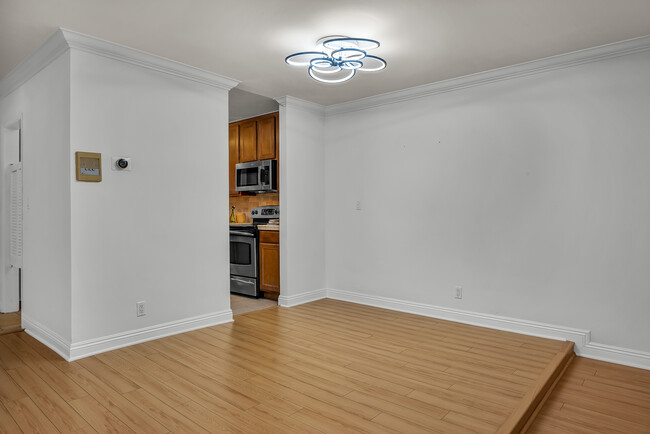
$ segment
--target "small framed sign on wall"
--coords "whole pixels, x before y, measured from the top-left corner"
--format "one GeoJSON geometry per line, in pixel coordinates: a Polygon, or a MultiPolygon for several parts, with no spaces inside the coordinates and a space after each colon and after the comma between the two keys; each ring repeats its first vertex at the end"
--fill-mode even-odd
{"type": "Polygon", "coordinates": [[[102,180],[101,167],[101,153],[80,152],[76,152],[76,178],[78,181],[95,182],[99,182],[102,180]]]}

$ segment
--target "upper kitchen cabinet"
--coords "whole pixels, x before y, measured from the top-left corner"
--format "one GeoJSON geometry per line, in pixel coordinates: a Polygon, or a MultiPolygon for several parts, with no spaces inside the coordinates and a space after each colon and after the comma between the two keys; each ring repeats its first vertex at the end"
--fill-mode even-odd
{"type": "Polygon", "coordinates": [[[235,175],[235,166],[239,161],[239,143],[240,133],[239,135],[240,128],[237,123],[229,124],[229,191],[230,195],[240,195],[236,190],[235,175]]]}
{"type": "Polygon", "coordinates": [[[232,125],[239,124],[239,162],[245,162],[269,159],[275,159],[277,156],[278,132],[278,112],[269,114],[233,123],[232,125]]]}
{"type": "Polygon", "coordinates": [[[237,196],[242,195],[235,190],[235,164],[240,163],[262,160],[273,159],[277,159],[278,155],[279,132],[278,123],[278,112],[277,112],[239,121],[229,124],[229,160],[230,182],[230,196],[237,196]]]}
{"type": "Polygon", "coordinates": [[[258,160],[257,153],[258,155],[257,124],[256,120],[250,120],[239,123],[239,149],[240,163],[258,160]]]}
{"type": "Polygon", "coordinates": [[[273,113],[272,115],[263,117],[257,120],[257,138],[258,142],[257,151],[257,160],[275,159],[277,154],[278,134],[278,113],[273,113]]]}

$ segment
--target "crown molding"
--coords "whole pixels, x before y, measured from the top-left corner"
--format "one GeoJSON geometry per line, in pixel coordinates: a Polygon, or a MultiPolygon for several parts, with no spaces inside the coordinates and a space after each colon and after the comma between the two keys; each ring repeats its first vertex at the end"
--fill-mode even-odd
{"type": "Polygon", "coordinates": [[[0,98],[5,97],[36,74],[69,49],[73,49],[94,54],[196,82],[228,91],[240,82],[230,78],[145,52],[69,30],[59,28],[46,42],[0,81],[0,98]]]}
{"type": "Polygon", "coordinates": [[[239,81],[204,70],[172,60],[104,40],[65,29],[60,29],[70,48],[110,58],[179,77],[221,89],[228,90],[237,85],[239,81]]]}
{"type": "Polygon", "coordinates": [[[311,112],[318,115],[325,115],[326,107],[322,105],[290,96],[282,96],[284,97],[273,98],[278,102],[281,107],[286,107],[288,106],[295,107],[302,110],[311,112]]]}
{"type": "Polygon", "coordinates": [[[584,64],[621,56],[650,50],[650,36],[642,37],[586,49],[486,71],[387,93],[338,104],[327,106],[325,109],[327,117],[401,102],[486,84],[577,66],[584,64]]]}
{"type": "Polygon", "coordinates": [[[40,47],[24,60],[0,81],[0,99],[4,98],[39,72],[54,60],[67,51],[69,47],[62,33],[59,29],[46,40],[40,47]]]}

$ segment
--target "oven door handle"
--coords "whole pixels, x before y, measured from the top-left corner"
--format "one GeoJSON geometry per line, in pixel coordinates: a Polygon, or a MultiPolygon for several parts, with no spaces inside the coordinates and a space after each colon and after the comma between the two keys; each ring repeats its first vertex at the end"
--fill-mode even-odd
{"type": "Polygon", "coordinates": [[[250,237],[255,237],[255,235],[250,233],[237,231],[232,231],[231,229],[230,234],[231,235],[236,235],[250,237]]]}
{"type": "Polygon", "coordinates": [[[249,280],[245,280],[230,276],[232,277],[230,279],[240,283],[247,284],[255,283],[249,280]]]}

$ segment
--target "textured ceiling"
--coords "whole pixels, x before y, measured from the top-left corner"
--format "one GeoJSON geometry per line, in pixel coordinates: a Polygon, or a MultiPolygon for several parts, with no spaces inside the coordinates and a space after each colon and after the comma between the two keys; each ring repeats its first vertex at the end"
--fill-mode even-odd
{"type": "Polygon", "coordinates": [[[59,27],[65,28],[152,53],[239,80],[241,89],[268,97],[289,95],[326,105],[338,103],[559,54],[650,34],[650,0],[354,0],[342,1],[280,0],[274,1],[222,0],[0,0],[0,78],[4,76],[36,49],[59,27]],[[313,48],[317,38],[334,34],[377,39],[383,44],[373,53],[387,60],[388,68],[378,73],[360,73],[348,83],[335,85],[318,83],[308,77],[305,69],[287,66],[283,60],[288,54],[313,48]]]}

